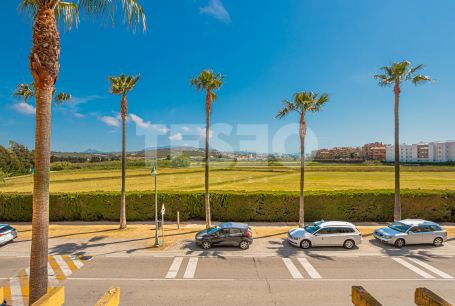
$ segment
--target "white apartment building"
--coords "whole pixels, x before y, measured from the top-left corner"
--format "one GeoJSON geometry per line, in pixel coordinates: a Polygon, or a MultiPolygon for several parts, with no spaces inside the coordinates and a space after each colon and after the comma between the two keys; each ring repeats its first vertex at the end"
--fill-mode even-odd
{"type": "MultiPolygon", "coordinates": [[[[455,162],[455,141],[447,141],[445,142],[435,142],[414,144],[410,145],[404,144],[400,145],[400,162],[433,162],[437,163],[448,162],[455,162]]],[[[394,155],[394,146],[389,144],[386,148],[386,162],[392,162],[395,160],[394,155]]]]}

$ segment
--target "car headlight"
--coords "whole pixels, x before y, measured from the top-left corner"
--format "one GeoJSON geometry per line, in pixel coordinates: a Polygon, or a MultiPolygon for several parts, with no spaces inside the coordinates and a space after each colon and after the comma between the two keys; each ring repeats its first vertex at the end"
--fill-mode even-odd
{"type": "Polygon", "coordinates": [[[383,237],[386,239],[390,239],[392,237],[389,235],[384,235],[383,237]]]}

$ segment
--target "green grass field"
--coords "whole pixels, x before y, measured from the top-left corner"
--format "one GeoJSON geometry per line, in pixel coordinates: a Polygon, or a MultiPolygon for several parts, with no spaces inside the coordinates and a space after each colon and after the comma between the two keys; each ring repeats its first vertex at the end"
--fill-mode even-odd
{"type": "MultiPolygon", "coordinates": [[[[259,165],[252,165],[237,167],[227,167],[220,164],[214,164],[210,174],[210,189],[214,191],[243,191],[247,192],[266,191],[299,191],[299,167],[283,167],[278,166],[270,167],[259,165]]],[[[392,190],[394,185],[393,172],[393,167],[389,166],[335,165],[309,165],[305,175],[305,190],[392,190]]],[[[50,192],[112,191],[120,191],[121,175],[120,170],[85,170],[68,170],[51,173],[50,192]]],[[[401,177],[402,189],[441,190],[455,190],[455,166],[440,166],[412,167],[403,167],[401,177]]],[[[158,178],[159,190],[174,191],[202,191],[204,187],[204,171],[202,167],[193,167],[185,169],[160,168],[158,178]]],[[[149,169],[136,169],[127,169],[127,191],[141,191],[152,190],[153,184],[149,169]]],[[[0,185],[0,192],[32,192],[32,175],[7,179],[5,183],[0,185]]]]}

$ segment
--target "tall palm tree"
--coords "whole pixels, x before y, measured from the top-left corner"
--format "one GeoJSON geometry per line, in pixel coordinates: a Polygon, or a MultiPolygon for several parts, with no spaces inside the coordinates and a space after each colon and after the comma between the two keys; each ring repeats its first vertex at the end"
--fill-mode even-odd
{"type": "Polygon", "coordinates": [[[212,104],[217,98],[215,91],[219,90],[223,84],[224,76],[219,73],[215,73],[211,70],[202,70],[202,72],[197,76],[191,79],[191,85],[195,87],[199,91],[205,91],[206,95],[205,100],[206,122],[205,135],[205,199],[206,221],[206,226],[207,228],[211,227],[211,214],[209,196],[209,148],[210,126],[210,116],[211,112],[212,104]]]}
{"type": "Polygon", "coordinates": [[[110,92],[115,95],[121,95],[121,101],[120,105],[122,122],[122,183],[121,192],[120,215],[120,229],[124,229],[127,227],[126,220],[126,211],[125,188],[126,166],[126,121],[128,110],[128,102],[126,97],[129,92],[134,88],[136,84],[139,79],[139,76],[127,76],[122,74],[117,77],[112,76],[108,77],[111,82],[110,92]]]}
{"type": "MultiPolygon", "coordinates": [[[[34,83],[28,84],[24,83],[20,83],[16,88],[13,94],[15,96],[19,98],[22,98],[24,103],[27,103],[30,98],[36,97],[35,88],[34,83]]],[[[55,88],[54,87],[52,95],[54,103],[54,104],[59,105],[71,99],[71,95],[65,92],[59,92],[57,93],[55,88]]]]}
{"type": "Polygon", "coordinates": [[[48,237],[49,209],[49,182],[51,107],[52,95],[59,73],[60,37],[57,22],[60,21],[68,30],[79,23],[79,12],[84,11],[89,15],[107,17],[112,20],[119,3],[123,9],[123,15],[126,23],[135,29],[140,25],[145,30],[145,13],[137,0],[49,0],[20,0],[20,10],[30,15],[33,20],[33,46],[29,58],[31,73],[34,79],[36,99],[35,156],[35,166],[33,196],[32,235],[32,241],[30,261],[30,305],[46,293],[48,284],[47,275],[48,237]]]}
{"type": "Polygon", "coordinates": [[[283,100],[283,108],[277,113],[276,118],[281,119],[285,117],[290,113],[296,111],[299,115],[299,125],[300,147],[301,168],[300,175],[300,192],[299,215],[299,225],[303,226],[304,224],[304,166],[305,158],[304,154],[305,148],[305,139],[307,128],[306,119],[305,117],[307,112],[319,112],[321,108],[329,99],[328,95],[326,93],[322,94],[311,92],[296,92],[291,100],[283,100]]]}
{"type": "Polygon", "coordinates": [[[396,221],[401,220],[400,186],[400,168],[399,125],[399,107],[401,88],[402,82],[411,81],[415,86],[432,80],[428,76],[417,74],[424,67],[422,64],[412,67],[410,61],[403,61],[401,62],[396,62],[389,66],[385,66],[381,68],[383,74],[374,75],[374,77],[378,82],[379,86],[384,87],[393,86],[395,99],[394,104],[394,128],[395,132],[394,141],[395,165],[395,190],[394,213],[394,220],[396,221]]]}

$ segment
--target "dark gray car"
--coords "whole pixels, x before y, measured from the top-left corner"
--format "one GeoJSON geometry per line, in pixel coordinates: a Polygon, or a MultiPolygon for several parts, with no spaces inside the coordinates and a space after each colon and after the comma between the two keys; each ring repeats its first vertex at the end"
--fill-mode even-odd
{"type": "Polygon", "coordinates": [[[211,228],[201,231],[196,234],[196,244],[200,246],[205,249],[209,249],[213,246],[237,246],[243,249],[248,249],[250,244],[253,243],[253,238],[251,229],[249,228],[247,224],[241,223],[227,222],[211,228]]]}

